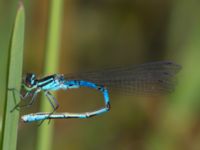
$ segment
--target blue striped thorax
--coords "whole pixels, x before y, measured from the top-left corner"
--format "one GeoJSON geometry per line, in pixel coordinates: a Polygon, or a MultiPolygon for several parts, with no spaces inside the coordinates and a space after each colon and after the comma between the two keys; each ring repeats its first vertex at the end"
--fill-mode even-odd
{"type": "MultiPolygon", "coordinates": [[[[31,73],[27,73],[22,85],[23,88],[28,92],[32,92],[36,90],[42,90],[46,91],[51,90],[57,90],[61,88],[62,88],[62,85],[64,82],[64,78],[62,74],[56,74],[47,76],[40,79],[37,79],[35,74],[31,73]]],[[[65,87],[63,87],[63,88],[67,88],[65,87]]]]}

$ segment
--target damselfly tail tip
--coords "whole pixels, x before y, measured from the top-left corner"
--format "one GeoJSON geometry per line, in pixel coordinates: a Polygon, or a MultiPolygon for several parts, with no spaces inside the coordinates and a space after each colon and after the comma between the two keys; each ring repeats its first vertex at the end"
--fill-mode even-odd
{"type": "Polygon", "coordinates": [[[29,122],[28,121],[28,119],[27,115],[25,115],[21,117],[21,120],[25,123],[29,122]]]}

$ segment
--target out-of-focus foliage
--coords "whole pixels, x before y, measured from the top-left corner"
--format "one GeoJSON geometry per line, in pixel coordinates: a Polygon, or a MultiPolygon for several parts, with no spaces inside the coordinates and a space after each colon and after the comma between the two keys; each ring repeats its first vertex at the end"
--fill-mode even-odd
{"type": "Polygon", "coordinates": [[[17,10],[15,21],[13,25],[9,48],[8,53],[8,59],[6,72],[7,76],[6,80],[6,84],[2,89],[4,88],[5,93],[4,108],[3,118],[2,121],[1,150],[14,150],[16,149],[17,141],[18,125],[19,115],[19,111],[15,110],[11,112],[16,105],[20,102],[20,98],[19,96],[17,97],[13,95],[15,91],[7,90],[13,88],[14,88],[18,91],[20,90],[21,84],[23,57],[24,38],[25,16],[23,5],[23,3],[20,3],[17,10]]]}
{"type": "MultiPolygon", "coordinates": [[[[95,118],[84,120],[56,120],[52,145],[52,149],[61,150],[65,149],[76,150],[86,150],[103,149],[107,150],[158,149],[177,150],[200,149],[199,141],[200,137],[199,118],[198,120],[200,95],[198,91],[200,83],[200,75],[198,69],[200,55],[199,38],[200,33],[199,12],[199,2],[194,0],[188,1],[184,0],[164,1],[155,0],[151,1],[145,0],[140,1],[122,0],[110,1],[104,0],[100,1],[96,0],[67,0],[64,4],[62,32],[61,40],[62,46],[57,51],[60,55],[59,63],[60,65],[59,73],[65,73],[89,70],[96,70],[107,67],[111,67],[120,65],[137,64],[149,61],[164,60],[171,60],[181,64],[183,68],[177,77],[179,82],[177,88],[171,95],[151,96],[134,96],[120,95],[117,93],[111,93],[111,104],[112,108],[110,112],[104,115],[95,118]]],[[[33,1],[25,1],[25,7],[27,15],[26,26],[24,68],[24,73],[29,72],[36,72],[38,76],[42,76],[45,54],[45,45],[47,38],[47,33],[49,10],[49,1],[45,0],[41,1],[35,0],[33,1]]],[[[72,111],[74,112],[90,110],[101,105],[101,96],[99,93],[89,89],[82,89],[80,90],[74,90],[58,92],[58,99],[61,106],[58,111],[72,111]]],[[[34,150],[37,136],[36,132],[38,128],[37,124],[28,124],[20,123],[18,139],[18,149],[23,150],[25,149],[34,150]]],[[[9,34],[12,20],[11,12],[14,11],[15,5],[13,2],[9,2],[2,0],[1,5],[0,23],[0,29],[1,33],[0,38],[1,45],[6,45],[6,38],[9,34]]],[[[30,108],[21,110],[21,114],[39,111],[39,96],[35,105],[30,108]]],[[[6,46],[1,48],[6,52],[6,46]]],[[[7,57],[5,52],[1,57],[7,57]]]]}
{"type": "MultiPolygon", "coordinates": [[[[60,53],[59,53],[58,49],[60,49],[61,37],[62,18],[63,10],[63,0],[59,0],[55,1],[56,0],[51,0],[51,2],[49,5],[50,9],[49,10],[48,30],[47,32],[48,36],[46,42],[46,47],[44,61],[44,66],[43,70],[44,74],[51,74],[57,72],[58,72],[59,64],[60,53]]],[[[51,145],[53,137],[54,125],[52,120],[51,125],[47,122],[42,124],[38,131],[37,141],[37,145],[36,149],[39,150],[47,150],[51,149],[52,145],[51,145]]],[[[49,101],[46,101],[46,97],[43,93],[43,97],[41,98],[42,102],[41,101],[40,111],[47,112],[52,112],[52,108],[50,104],[49,106],[49,101]]],[[[54,95],[55,97],[55,92],[54,95]]]]}

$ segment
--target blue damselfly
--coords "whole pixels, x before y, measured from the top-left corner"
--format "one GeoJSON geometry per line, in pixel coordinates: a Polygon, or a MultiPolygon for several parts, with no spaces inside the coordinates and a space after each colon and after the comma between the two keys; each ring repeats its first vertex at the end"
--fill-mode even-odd
{"type": "MultiPolygon", "coordinates": [[[[54,111],[50,113],[45,112],[30,114],[22,116],[23,122],[28,122],[41,121],[46,119],[67,118],[86,118],[98,115],[106,112],[110,110],[110,106],[109,93],[110,89],[117,89],[120,91],[122,91],[145,94],[167,93],[172,91],[174,88],[174,78],[175,74],[179,71],[181,67],[173,62],[167,61],[157,61],[159,62],[154,62],[126,67],[119,67],[112,69],[108,69],[101,71],[90,72],[86,72],[75,74],[67,74],[69,75],[57,74],[51,75],[37,80],[35,73],[28,73],[22,83],[22,87],[26,92],[23,96],[21,93],[21,98],[24,99],[31,97],[31,99],[28,105],[29,106],[33,104],[35,100],[38,93],[42,91],[44,92],[51,105],[54,111]],[[99,91],[103,94],[105,107],[104,107],[94,111],[82,113],[53,113],[59,106],[59,105],[56,99],[49,91],[65,90],[77,88],[86,87],[94,89],[99,91]]],[[[19,108],[19,105],[15,106],[19,108]]]]}

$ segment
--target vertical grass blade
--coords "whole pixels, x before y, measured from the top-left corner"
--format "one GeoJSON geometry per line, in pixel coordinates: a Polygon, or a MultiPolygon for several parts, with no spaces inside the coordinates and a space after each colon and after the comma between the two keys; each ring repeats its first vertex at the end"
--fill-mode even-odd
{"type": "MultiPolygon", "coordinates": [[[[7,72],[8,76],[7,81],[7,89],[10,88],[15,88],[18,90],[20,89],[22,72],[23,53],[24,37],[24,28],[25,18],[24,9],[22,3],[20,3],[15,20],[11,39],[10,44],[9,55],[7,72]]],[[[19,111],[10,112],[10,111],[20,100],[19,96],[14,97],[13,93],[14,92],[6,90],[6,100],[4,109],[3,128],[2,133],[1,150],[14,150],[16,149],[17,135],[18,123],[19,115],[19,111]]]]}
{"type": "Polygon", "coordinates": [[[0,45],[0,53],[1,51],[0,58],[0,69],[1,67],[0,76],[0,96],[1,100],[0,107],[0,142],[1,144],[2,132],[2,122],[4,111],[5,100],[7,88],[8,68],[8,59],[10,43],[10,40],[13,29],[13,23],[16,16],[17,8],[18,4],[17,1],[13,1],[13,3],[10,3],[9,6],[9,11],[6,9],[8,5],[4,1],[0,1],[0,14],[7,14],[5,15],[0,15],[0,20],[2,20],[0,23],[0,45]]]}
{"type": "MultiPolygon", "coordinates": [[[[50,74],[54,73],[58,71],[59,59],[60,38],[60,31],[62,16],[62,14],[63,0],[51,0],[50,7],[50,14],[48,31],[48,35],[47,40],[45,57],[44,70],[44,74],[50,74]]],[[[51,146],[53,135],[53,120],[50,125],[46,122],[43,123],[39,129],[38,133],[37,144],[37,150],[50,150],[52,146],[51,146]]],[[[46,98],[43,94],[41,102],[41,111],[50,112],[52,111],[52,108],[50,106],[50,105],[46,99],[46,98]]]]}

